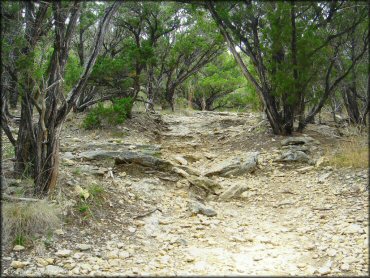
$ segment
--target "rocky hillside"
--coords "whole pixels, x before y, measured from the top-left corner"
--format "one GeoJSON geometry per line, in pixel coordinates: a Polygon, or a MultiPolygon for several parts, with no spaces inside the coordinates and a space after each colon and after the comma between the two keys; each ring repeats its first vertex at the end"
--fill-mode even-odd
{"type": "MultiPolygon", "coordinates": [[[[328,155],[349,138],[345,131],[326,125],[310,125],[306,133],[287,138],[273,135],[265,122],[254,113],[190,112],[186,114],[166,114],[161,117],[136,114],[122,126],[93,131],[87,131],[77,128],[81,116],[74,116],[66,124],[62,141],[60,185],[54,195],[54,202],[63,208],[64,223],[46,238],[25,249],[21,246],[11,246],[2,255],[3,275],[51,275],[282,275],[368,275],[368,191],[366,190],[368,175],[366,166],[358,168],[338,167],[332,164],[328,155]]],[[[10,180],[7,193],[11,195],[22,185],[16,180],[10,180]]]]}

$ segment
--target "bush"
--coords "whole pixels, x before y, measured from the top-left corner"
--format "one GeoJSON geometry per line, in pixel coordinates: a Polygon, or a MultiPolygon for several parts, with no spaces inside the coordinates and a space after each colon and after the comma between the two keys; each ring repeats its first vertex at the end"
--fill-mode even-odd
{"type": "Polygon", "coordinates": [[[34,240],[37,235],[45,235],[57,228],[60,223],[59,214],[59,210],[44,200],[39,200],[41,201],[26,203],[7,203],[3,204],[3,235],[5,244],[16,244],[23,245],[34,240]]]}
{"type": "Polygon", "coordinates": [[[248,90],[244,88],[241,88],[232,93],[229,94],[222,98],[216,101],[214,106],[217,106],[221,104],[221,105],[229,108],[233,107],[234,108],[246,108],[248,107],[254,111],[260,111],[262,106],[262,105],[257,94],[254,90],[248,90]]]}
{"type": "Polygon", "coordinates": [[[101,127],[104,121],[106,121],[110,124],[122,124],[127,118],[131,118],[132,106],[133,108],[133,102],[132,98],[128,97],[129,98],[114,99],[112,104],[107,107],[106,108],[102,102],[98,103],[96,107],[92,108],[85,118],[83,122],[83,127],[86,129],[93,129],[101,127]]]}

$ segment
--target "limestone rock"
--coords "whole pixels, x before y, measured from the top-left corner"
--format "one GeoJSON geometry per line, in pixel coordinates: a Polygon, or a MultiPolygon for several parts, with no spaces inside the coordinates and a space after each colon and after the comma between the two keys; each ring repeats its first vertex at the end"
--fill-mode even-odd
{"type": "Polygon", "coordinates": [[[279,161],[292,162],[309,162],[310,160],[309,156],[305,153],[301,151],[295,151],[289,150],[287,151],[282,153],[280,158],[278,159],[279,161]]]}
{"type": "Polygon", "coordinates": [[[67,249],[63,249],[65,250],[59,250],[54,254],[60,257],[69,257],[72,253],[72,251],[67,249]]]}
{"type": "Polygon", "coordinates": [[[47,265],[44,272],[45,275],[54,276],[59,275],[65,273],[65,271],[62,267],[53,265],[47,265]]]}
{"type": "Polygon", "coordinates": [[[176,162],[180,163],[180,164],[185,166],[189,164],[188,163],[187,160],[183,157],[179,155],[177,155],[173,157],[176,162]]]}
{"type": "Polygon", "coordinates": [[[209,192],[215,193],[215,189],[216,190],[221,188],[221,185],[218,183],[209,178],[205,177],[202,177],[190,176],[186,179],[193,185],[199,187],[209,192]]]}
{"type": "Polygon", "coordinates": [[[346,234],[355,234],[357,233],[362,234],[364,233],[364,229],[360,226],[357,224],[351,224],[345,228],[343,232],[346,234]]]}
{"type": "Polygon", "coordinates": [[[331,172],[326,172],[328,173],[325,173],[321,175],[318,177],[318,181],[319,183],[323,183],[331,174],[331,172]]]}
{"type": "Polygon", "coordinates": [[[213,209],[202,204],[196,201],[194,201],[189,204],[189,207],[192,214],[202,214],[207,216],[212,217],[217,215],[217,212],[213,209]]]}
{"type": "Polygon", "coordinates": [[[233,198],[240,196],[243,192],[247,191],[250,188],[246,185],[236,184],[230,187],[220,195],[219,199],[221,200],[225,200],[233,198]]]}
{"type": "Polygon", "coordinates": [[[349,271],[350,269],[350,265],[346,263],[343,263],[340,267],[341,270],[345,271],[349,271]]]}
{"type": "MultiPolygon", "coordinates": [[[[201,175],[201,172],[198,170],[192,167],[183,165],[177,165],[177,167],[175,168],[185,171],[188,175],[192,175],[199,176],[201,175]]],[[[181,173],[178,174],[182,175],[181,173]]]]}
{"type": "Polygon", "coordinates": [[[174,172],[185,178],[189,177],[189,173],[188,173],[184,170],[177,167],[174,167],[172,168],[173,172],[174,172]]]}
{"type": "Polygon", "coordinates": [[[64,164],[68,166],[72,166],[76,164],[73,160],[67,158],[63,158],[63,160],[64,164]]]}
{"type": "Polygon", "coordinates": [[[289,137],[281,141],[281,145],[283,146],[292,145],[300,145],[312,143],[317,143],[317,141],[311,137],[306,137],[300,136],[302,137],[289,137]]]}
{"type": "Polygon", "coordinates": [[[83,158],[87,160],[95,160],[114,159],[116,164],[127,164],[132,163],[140,165],[147,167],[159,168],[163,169],[171,166],[171,163],[165,160],[155,157],[154,155],[143,153],[131,151],[115,151],[97,150],[95,151],[89,151],[80,153],[79,157],[83,158]]]}
{"type": "Polygon", "coordinates": [[[64,235],[64,231],[61,229],[57,229],[53,231],[55,232],[54,233],[57,235],[64,235]]]}
{"type": "Polygon", "coordinates": [[[77,244],[76,247],[77,250],[84,251],[91,249],[91,245],[87,244],[77,244]]]}
{"type": "Polygon", "coordinates": [[[21,245],[15,245],[13,249],[13,251],[21,251],[25,249],[25,247],[21,245]]]}
{"type": "Polygon", "coordinates": [[[221,161],[217,161],[210,165],[210,169],[205,173],[205,176],[210,176],[217,175],[225,177],[232,175],[241,175],[252,172],[256,169],[257,165],[259,152],[249,152],[240,157],[231,157],[221,161]]]}
{"type": "Polygon", "coordinates": [[[29,264],[28,262],[14,261],[13,260],[10,266],[16,269],[25,267],[25,266],[29,264]]]}

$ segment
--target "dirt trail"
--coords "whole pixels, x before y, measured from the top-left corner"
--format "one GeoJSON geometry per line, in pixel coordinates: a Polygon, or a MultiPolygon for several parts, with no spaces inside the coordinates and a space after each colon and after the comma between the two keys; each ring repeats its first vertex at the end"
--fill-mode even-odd
{"type": "MultiPolygon", "coordinates": [[[[368,193],[365,189],[367,180],[367,171],[339,170],[328,167],[316,167],[303,163],[299,164],[276,162],[275,158],[279,150],[282,137],[272,135],[258,126],[260,120],[254,114],[218,113],[193,113],[189,115],[164,115],[163,119],[168,128],[149,140],[138,135],[128,135],[124,140],[125,144],[159,144],[162,159],[173,161],[179,156],[186,160],[185,165],[201,172],[207,170],[208,164],[229,157],[237,157],[249,151],[259,151],[258,168],[255,172],[237,177],[213,177],[224,187],[236,184],[247,185],[249,189],[238,198],[222,201],[215,195],[203,196],[185,179],[168,172],[147,169],[138,171],[129,166],[112,166],[115,179],[100,178],[110,196],[109,205],[101,215],[96,215],[92,224],[79,227],[68,225],[63,228],[65,234],[59,236],[52,247],[38,255],[33,253],[14,253],[7,258],[29,261],[28,267],[15,269],[7,268],[7,273],[22,275],[58,274],[63,275],[265,275],[368,275],[368,193]],[[189,204],[197,200],[218,213],[213,217],[189,213],[189,204]],[[76,251],[76,244],[83,243],[90,245],[87,251],[76,251]],[[42,264],[40,258],[55,258],[52,264],[42,264]],[[72,251],[63,257],[55,252],[66,249],[72,251]]],[[[106,138],[98,132],[91,144],[106,144],[106,138]]],[[[92,181],[91,176],[84,176],[83,181],[87,183],[92,181]]],[[[316,137],[311,131],[313,137],[323,144],[323,137],[316,137]]],[[[320,153],[320,144],[316,152],[320,153]]]]}

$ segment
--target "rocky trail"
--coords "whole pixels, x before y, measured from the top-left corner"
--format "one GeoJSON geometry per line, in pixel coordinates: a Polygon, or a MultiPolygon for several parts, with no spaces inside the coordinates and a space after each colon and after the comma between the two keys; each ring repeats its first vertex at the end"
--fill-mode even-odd
{"type": "Polygon", "coordinates": [[[54,232],[50,244],[3,254],[4,275],[63,275],[68,276],[85,275],[279,275],[368,275],[368,211],[367,170],[336,169],[323,163],[323,148],[339,138],[312,125],[306,133],[288,138],[272,135],[267,129],[265,123],[253,113],[232,113],[192,112],[187,115],[167,114],[157,119],[130,120],[125,126],[113,131],[80,131],[68,122],[62,142],[61,188],[59,202],[64,204],[66,217],[72,219],[54,232]],[[84,194],[84,188],[93,183],[103,186],[105,193],[100,206],[86,219],[78,216],[76,194],[84,194]],[[158,131],[151,132],[158,125],[158,131]]]}

